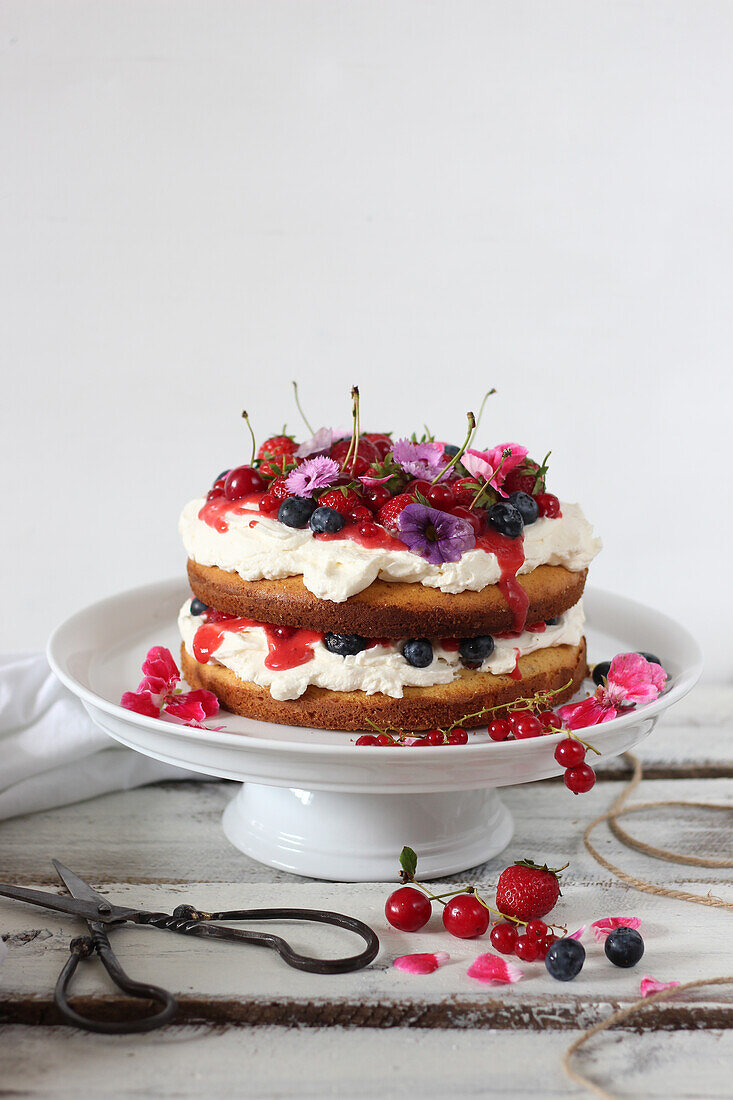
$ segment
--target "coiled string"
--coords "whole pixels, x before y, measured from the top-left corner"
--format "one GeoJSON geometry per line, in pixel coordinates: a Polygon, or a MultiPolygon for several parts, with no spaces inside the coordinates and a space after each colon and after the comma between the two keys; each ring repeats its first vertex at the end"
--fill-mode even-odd
{"type": "MultiPolygon", "coordinates": [[[[638,803],[631,807],[623,806],[644,777],[640,760],[631,753],[624,753],[623,758],[632,768],[632,777],[608,811],[592,820],[583,833],[583,841],[587,851],[597,862],[631,888],[644,892],[692,903],[733,911],[733,904],[708,894],[704,896],[660,886],[631,875],[601,855],[590,839],[595,827],[607,821],[610,830],[623,844],[646,855],[670,862],[710,868],[733,868],[733,859],[689,855],[655,847],[632,837],[618,822],[619,817],[647,810],[668,807],[695,808],[733,813],[733,805],[722,803],[672,800],[638,803]]],[[[618,1100],[618,1097],[604,1089],[573,1068],[572,1056],[595,1035],[624,1021],[642,1009],[689,990],[733,983],[732,975],[691,981],[640,999],[586,1030],[565,1052],[562,1063],[566,1074],[574,1081],[605,1100],[618,1100]]]]}

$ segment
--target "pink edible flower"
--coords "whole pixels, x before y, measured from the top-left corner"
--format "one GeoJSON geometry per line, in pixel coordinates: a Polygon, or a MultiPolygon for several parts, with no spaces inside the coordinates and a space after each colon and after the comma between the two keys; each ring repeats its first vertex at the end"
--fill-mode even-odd
{"type": "Polygon", "coordinates": [[[378,485],[383,484],[389,481],[391,476],[389,474],[383,477],[377,477],[369,475],[360,475],[358,479],[368,490],[378,485]]]}
{"type": "Polygon", "coordinates": [[[429,442],[415,443],[406,439],[400,439],[393,444],[391,451],[394,461],[415,478],[433,480],[444,470],[447,463],[444,458],[443,444],[436,442],[429,442]]]}
{"type": "Polygon", "coordinates": [[[512,984],[521,980],[523,976],[523,971],[515,965],[496,955],[489,953],[485,953],[477,957],[467,971],[468,976],[485,983],[500,984],[512,984]]]}
{"type": "Polygon", "coordinates": [[[648,975],[644,975],[641,980],[640,985],[641,996],[645,998],[664,990],[680,986],[681,983],[677,981],[662,982],[648,975]]]}
{"type": "Polygon", "coordinates": [[[578,929],[566,938],[580,940],[585,932],[587,925],[581,925],[578,929]]]}
{"type": "Polygon", "coordinates": [[[444,951],[435,953],[419,953],[402,956],[395,959],[393,963],[394,967],[409,973],[421,975],[432,973],[442,965],[449,961],[450,955],[444,951]]]}
{"type": "Polygon", "coordinates": [[[303,458],[327,452],[335,442],[351,435],[350,431],[343,429],[334,429],[323,427],[318,430],[313,437],[298,446],[295,453],[296,457],[303,458]]]}
{"type": "Polygon", "coordinates": [[[567,704],[557,709],[565,726],[571,730],[599,724],[614,719],[621,710],[652,701],[657,698],[667,678],[665,670],[659,665],[649,661],[639,653],[628,653],[616,655],[611,663],[605,684],[600,685],[592,696],[576,704],[567,704]]]}
{"type": "Polygon", "coordinates": [[[142,666],[144,676],[136,692],[124,692],[119,705],[136,713],[155,718],[165,718],[198,728],[204,719],[216,715],[219,710],[218,698],[211,692],[200,689],[184,693],[177,685],[180,681],[180,672],[169,650],[164,647],[157,646],[150,649],[142,666]]]}
{"type": "Polygon", "coordinates": [[[471,475],[489,483],[503,496],[507,496],[502,487],[507,475],[525,460],[528,453],[527,449],[516,443],[507,443],[493,447],[483,452],[472,449],[468,449],[461,458],[461,462],[471,475]]]}
{"type": "Polygon", "coordinates": [[[600,943],[604,942],[609,933],[616,928],[621,927],[626,927],[634,929],[638,929],[641,925],[640,919],[636,917],[625,918],[617,917],[608,917],[592,922],[591,927],[596,941],[600,943]]]}
{"type": "Polygon", "coordinates": [[[340,468],[334,460],[325,456],[318,456],[306,460],[289,473],[285,483],[286,489],[295,496],[306,497],[312,496],[315,490],[329,487],[340,474],[340,468]]]}

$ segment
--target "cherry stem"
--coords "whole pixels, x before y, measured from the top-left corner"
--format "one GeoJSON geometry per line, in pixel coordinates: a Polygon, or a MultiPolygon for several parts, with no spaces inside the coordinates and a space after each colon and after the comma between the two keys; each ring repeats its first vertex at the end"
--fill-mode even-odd
{"type": "Polygon", "coordinates": [[[354,463],[358,452],[359,426],[359,391],[358,386],[354,385],[351,390],[352,404],[352,435],[348,450],[343,463],[344,471],[352,460],[354,463]],[[353,460],[352,457],[352,449],[353,451],[353,460]]]}
{"type": "Polygon", "coordinates": [[[306,416],[300,404],[298,390],[298,385],[296,381],[292,381],[296,406],[308,430],[310,431],[311,435],[315,434],[313,429],[306,416]]]}
{"type": "Polygon", "coordinates": [[[469,411],[467,414],[468,432],[465,441],[457,453],[438,475],[431,481],[431,487],[439,481],[458,463],[468,447],[471,438],[476,426],[476,420],[473,412],[469,411]]]}
{"type": "Polygon", "coordinates": [[[467,447],[470,446],[479,428],[484,409],[484,407],[489,396],[493,395],[497,392],[495,388],[493,388],[486,392],[482,400],[477,420],[467,447]]]}
{"type": "Polygon", "coordinates": [[[247,411],[243,409],[242,417],[245,421],[251,436],[252,442],[252,453],[250,463],[250,465],[254,465],[256,453],[256,442],[254,433],[250,423],[247,411]]]}
{"type": "MultiPolygon", "coordinates": [[[[444,907],[446,903],[443,899],[449,899],[464,894],[469,894],[475,896],[478,902],[492,914],[494,914],[503,921],[526,927],[528,922],[510,915],[503,913],[499,910],[489,905],[473,886],[466,886],[450,891],[439,894],[435,894],[421,882],[413,878],[409,882],[428,896],[432,901],[440,902],[444,907]]],[[[567,927],[550,924],[548,928],[555,928],[567,934],[567,927]]]]}
{"type": "Polygon", "coordinates": [[[490,477],[483,482],[474,496],[468,508],[472,509],[486,489],[490,488],[495,490],[498,486],[492,486],[491,483],[498,475],[507,458],[511,456],[511,449],[507,448],[502,453],[502,457],[500,463],[490,477]]]}

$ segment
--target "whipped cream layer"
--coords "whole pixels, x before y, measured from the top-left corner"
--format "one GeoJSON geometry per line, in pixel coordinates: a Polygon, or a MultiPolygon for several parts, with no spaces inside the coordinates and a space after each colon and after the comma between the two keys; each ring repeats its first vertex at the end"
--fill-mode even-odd
{"type": "MultiPolygon", "coordinates": [[[[479,548],[467,552],[456,562],[433,565],[412,551],[365,547],[347,537],[331,541],[317,540],[309,528],[295,530],[259,513],[255,505],[239,514],[227,513],[228,530],[219,532],[198,517],[205,502],[202,497],[185,505],[178,526],[188,556],[201,565],[216,566],[250,581],[302,575],[305,587],[320,599],[341,602],[368,587],[375,580],[418,583],[449,593],[480,590],[499,581],[502,572],[496,555],[479,548]]],[[[524,575],[542,564],[562,566],[571,571],[583,571],[601,549],[601,541],[577,504],[563,504],[560,519],[541,518],[524,529],[524,562],[519,572],[524,575]]]]}
{"type": "MultiPolygon", "coordinates": [[[[273,698],[283,700],[299,698],[311,684],[334,691],[362,691],[368,694],[381,693],[396,698],[402,698],[404,686],[426,687],[451,682],[463,666],[458,652],[443,648],[439,640],[433,641],[433,662],[425,668],[415,668],[402,655],[400,641],[376,645],[357,654],[343,657],[329,651],[320,639],[312,644],[313,659],[295,667],[276,671],[264,666],[269,650],[264,628],[251,626],[237,631],[224,631],[219,646],[213,650],[208,663],[224,665],[243,681],[252,682],[269,689],[273,698]]],[[[536,650],[562,645],[579,645],[585,619],[581,600],[576,605],[561,616],[556,625],[548,626],[541,632],[524,631],[513,637],[495,637],[495,649],[480,667],[481,671],[504,675],[513,671],[519,658],[536,650]]],[[[179,628],[187,652],[194,658],[193,644],[197,629],[202,625],[202,617],[190,615],[190,601],[186,601],[179,614],[179,628]]]]}

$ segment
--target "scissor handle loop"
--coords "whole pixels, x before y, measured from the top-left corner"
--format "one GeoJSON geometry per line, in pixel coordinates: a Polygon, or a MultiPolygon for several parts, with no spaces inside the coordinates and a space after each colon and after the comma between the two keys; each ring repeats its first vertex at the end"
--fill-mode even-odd
{"type": "Polygon", "coordinates": [[[70,944],[70,953],[56,983],[54,1001],[60,1013],[66,1021],[86,1030],[106,1034],[124,1034],[146,1032],[169,1023],[176,1014],[178,1007],[175,997],[167,991],[155,985],[139,982],[129,977],[120,964],[110,945],[108,937],[102,928],[95,928],[91,936],[76,937],[70,944]],[[68,1000],[71,981],[81,960],[91,957],[96,952],[111,978],[119,988],[133,998],[152,1001],[163,1007],[157,1013],[138,1019],[127,1021],[104,1021],[85,1016],[72,1007],[68,1000]]]}

